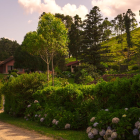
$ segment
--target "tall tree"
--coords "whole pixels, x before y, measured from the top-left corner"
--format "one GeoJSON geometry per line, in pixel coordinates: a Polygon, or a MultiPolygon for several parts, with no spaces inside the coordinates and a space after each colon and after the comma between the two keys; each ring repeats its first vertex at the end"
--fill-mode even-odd
{"type": "Polygon", "coordinates": [[[98,71],[104,71],[104,69],[102,65],[100,64],[101,60],[103,62],[108,61],[104,58],[108,58],[103,55],[109,51],[107,50],[108,46],[105,46],[103,50],[103,48],[100,43],[102,40],[103,29],[101,23],[102,19],[103,20],[101,15],[100,12],[99,8],[96,6],[94,7],[93,7],[89,14],[86,15],[87,19],[85,21],[84,19],[83,30],[84,30],[83,35],[84,37],[82,43],[82,51],[80,57],[81,58],[83,62],[88,63],[92,65],[96,66],[98,71]],[[102,53],[102,57],[101,55],[102,53]]]}
{"type": "Polygon", "coordinates": [[[124,16],[122,14],[118,14],[120,15],[117,15],[114,19],[116,23],[116,27],[118,27],[114,29],[116,30],[118,34],[117,33],[116,39],[118,42],[118,44],[121,44],[121,53],[125,58],[125,54],[123,50],[123,33],[125,33],[125,27],[124,20],[124,16]]]}
{"type": "MultiPolygon", "coordinates": [[[[65,25],[68,30],[68,35],[69,37],[69,33],[71,30],[71,26],[73,23],[73,18],[72,17],[68,15],[64,16],[64,14],[57,13],[56,12],[55,17],[60,18],[65,25]]],[[[69,54],[69,59],[71,55],[71,54],[70,50],[68,50],[69,54]]],[[[69,44],[68,47],[69,49],[69,44]]]]}
{"type": "Polygon", "coordinates": [[[77,60],[79,52],[80,52],[81,42],[81,36],[82,38],[81,34],[82,30],[81,29],[82,25],[82,21],[80,17],[77,15],[75,16],[74,17],[74,22],[71,26],[71,30],[69,32],[69,37],[70,41],[68,46],[71,53],[73,57],[77,58],[75,59],[77,60]]]}
{"type": "Polygon", "coordinates": [[[37,54],[41,56],[42,59],[46,62],[47,66],[47,71],[48,75],[47,77],[49,83],[49,62],[52,61],[52,82],[54,87],[54,77],[53,58],[57,53],[58,52],[62,54],[67,54],[67,45],[68,41],[67,30],[65,26],[60,19],[56,18],[53,14],[49,13],[48,14],[44,13],[40,16],[40,17],[38,25],[37,32],[33,32],[27,33],[22,44],[23,44],[24,48],[24,49],[33,54],[37,54]]]}
{"type": "Polygon", "coordinates": [[[137,16],[130,10],[132,9],[128,9],[128,12],[127,10],[126,15],[124,12],[124,16],[125,30],[127,35],[127,39],[128,51],[128,63],[130,59],[129,58],[130,53],[129,55],[130,48],[132,47],[132,38],[130,30],[131,32],[131,28],[132,30],[137,26],[135,17],[133,16],[137,16]]]}
{"type": "Polygon", "coordinates": [[[107,16],[102,23],[103,33],[102,37],[102,41],[104,41],[108,40],[112,32],[111,29],[112,25],[110,21],[109,22],[107,16]]]}
{"type": "Polygon", "coordinates": [[[16,41],[12,41],[8,39],[4,38],[0,38],[0,61],[2,61],[6,59],[11,56],[13,56],[16,50],[16,48],[20,47],[19,46],[19,45],[16,41]]]}
{"type": "Polygon", "coordinates": [[[46,63],[39,57],[41,56],[36,56],[32,55],[27,52],[22,50],[22,46],[19,46],[16,50],[14,56],[15,63],[14,64],[14,68],[17,68],[26,69],[30,71],[34,71],[38,70],[42,71],[46,71],[46,63]]]}

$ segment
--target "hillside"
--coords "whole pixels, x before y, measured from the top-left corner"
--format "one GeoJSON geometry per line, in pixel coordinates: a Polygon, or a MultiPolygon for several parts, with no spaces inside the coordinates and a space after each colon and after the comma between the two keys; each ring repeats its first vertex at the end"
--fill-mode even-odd
{"type": "MultiPolygon", "coordinates": [[[[110,55],[111,55],[115,56],[111,59],[115,61],[114,62],[110,62],[106,63],[109,65],[113,65],[128,64],[128,69],[130,70],[135,64],[136,66],[139,60],[140,62],[140,56],[138,59],[137,55],[139,54],[138,51],[139,47],[140,49],[140,27],[132,31],[131,32],[133,46],[134,47],[130,48],[130,60],[131,61],[127,62],[127,54],[128,56],[127,45],[126,34],[127,33],[123,34],[123,47],[121,47],[121,44],[118,44],[118,40],[117,42],[116,37],[113,37],[107,41],[101,43],[102,46],[109,46],[110,52],[109,56],[110,55]]],[[[70,58],[66,58],[66,64],[73,61],[76,61],[76,59],[72,57],[70,58]]]]}
{"type": "MultiPolygon", "coordinates": [[[[111,46],[109,47],[110,51],[110,55],[111,54],[115,57],[112,59],[116,62],[108,63],[110,65],[117,64],[115,65],[123,64],[127,64],[125,63],[129,64],[126,62],[127,58],[127,53],[128,55],[127,49],[127,45],[126,34],[127,33],[123,34],[123,46],[121,49],[121,44],[118,44],[118,40],[117,42],[116,37],[114,37],[110,39],[109,40],[102,43],[101,42],[102,46],[111,46]]],[[[134,47],[130,48],[130,56],[129,67],[131,67],[136,64],[137,64],[137,59],[138,49],[140,45],[140,27],[132,31],[131,32],[133,46],[134,47]]]]}

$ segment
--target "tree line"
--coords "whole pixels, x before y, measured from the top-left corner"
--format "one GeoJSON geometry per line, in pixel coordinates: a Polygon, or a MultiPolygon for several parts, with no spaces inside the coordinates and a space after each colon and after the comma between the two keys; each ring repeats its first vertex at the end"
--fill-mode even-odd
{"type": "MultiPolygon", "coordinates": [[[[80,15],[74,15],[76,16],[72,17],[68,15],[64,16],[65,15],[57,13],[56,12],[55,17],[61,19],[61,20],[64,24],[67,30],[67,35],[69,39],[68,43],[67,44],[69,56],[70,57],[71,55],[77,59],[75,60],[80,60],[85,63],[87,63],[91,65],[96,66],[98,72],[104,72],[105,68],[102,62],[108,62],[112,61],[113,56],[109,55],[110,53],[109,46],[102,46],[101,43],[108,40],[113,36],[115,36],[118,41],[118,43],[121,43],[122,49],[122,55],[123,53],[123,40],[122,36],[125,32],[127,36],[128,60],[129,62],[129,51],[133,44],[131,40],[131,31],[135,29],[138,25],[136,20],[135,18],[135,14],[129,9],[124,13],[117,15],[114,19],[114,20],[109,21],[107,17],[103,20],[99,7],[95,6],[94,6],[86,16],[86,19],[82,21],[82,19],[78,16],[80,15]]],[[[45,61],[41,58],[41,55],[34,55],[26,51],[21,49],[23,45],[28,46],[29,43],[24,44],[24,43],[22,43],[22,45],[18,45],[17,49],[16,50],[14,55],[15,59],[15,67],[19,67],[20,68],[36,70],[38,69],[42,70],[46,70],[46,65],[45,61]]],[[[64,70],[64,68],[66,53],[62,54],[58,52],[53,54],[55,66],[57,66],[61,64],[60,68],[64,70]]],[[[44,17],[46,13],[44,11],[43,13],[40,17],[40,19],[44,17]]],[[[40,23],[41,27],[43,24],[45,30],[45,28],[49,25],[44,26],[43,19],[42,20],[42,25],[40,23]]],[[[36,34],[37,33],[33,32],[29,34],[32,34],[35,38],[36,34]]],[[[23,42],[27,39],[27,33],[26,35],[23,42]]],[[[47,35],[43,34],[46,36],[46,41],[47,39],[51,42],[48,38],[47,35]]],[[[29,40],[26,42],[31,42],[30,40],[30,35],[28,34],[29,36],[29,40]]],[[[47,44],[49,45],[51,49],[52,44],[47,44]]],[[[53,61],[52,57],[49,62],[53,61]]],[[[59,43],[57,42],[53,41],[57,44],[59,43]]],[[[43,38],[40,38],[40,42],[41,40],[43,38]]],[[[47,63],[48,67],[50,66],[47,63]]],[[[38,29],[39,31],[39,27],[38,25],[38,29]]],[[[43,31],[40,30],[42,33],[43,31]]],[[[11,53],[8,54],[11,55],[11,53]]],[[[42,42],[44,41],[43,39],[42,42]]]]}

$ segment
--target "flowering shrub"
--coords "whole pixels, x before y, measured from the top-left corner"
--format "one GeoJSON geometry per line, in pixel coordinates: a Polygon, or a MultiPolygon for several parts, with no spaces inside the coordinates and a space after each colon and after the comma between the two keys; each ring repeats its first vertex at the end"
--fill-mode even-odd
{"type": "Polygon", "coordinates": [[[97,113],[95,117],[91,117],[90,121],[89,122],[89,126],[86,131],[88,133],[88,137],[91,139],[96,139],[101,137],[105,139],[105,140],[112,139],[120,139],[120,140],[129,138],[130,139],[134,139],[135,136],[137,140],[139,136],[140,137],[139,133],[140,123],[139,121],[136,121],[136,118],[139,118],[140,114],[140,108],[134,107],[133,107],[128,110],[128,108],[117,110],[114,111],[116,112],[106,112],[105,110],[101,110],[97,113]],[[99,122],[98,125],[94,125],[98,123],[96,122],[99,122]],[[135,128],[133,126],[134,124],[135,128]],[[134,114],[135,111],[135,116],[134,114]],[[115,116],[117,117],[112,117],[115,116]],[[124,113],[125,111],[125,115],[124,113]],[[108,126],[109,125],[111,126],[108,126]],[[92,126],[94,127],[91,127],[92,126]],[[97,133],[98,132],[100,133],[97,133]]]}
{"type": "Polygon", "coordinates": [[[65,127],[65,129],[69,129],[70,128],[70,124],[66,124],[65,127]]]}
{"type": "Polygon", "coordinates": [[[43,122],[44,120],[44,118],[42,118],[41,117],[40,122],[43,122]]]}
{"type": "Polygon", "coordinates": [[[35,75],[33,79],[33,76],[26,78],[22,77],[22,81],[21,83],[21,79],[14,78],[9,82],[5,86],[4,94],[6,95],[6,100],[5,111],[11,115],[16,117],[16,114],[19,114],[27,120],[35,121],[41,124],[41,125],[53,127],[59,129],[63,129],[67,128],[74,129],[80,129],[87,128],[86,132],[89,138],[99,139],[99,140],[104,138],[109,139],[125,139],[129,137],[133,140],[133,137],[138,138],[138,132],[140,128],[139,120],[135,120],[140,117],[140,111],[138,107],[133,108],[131,107],[135,105],[139,106],[139,101],[140,81],[140,77],[135,77],[134,79],[111,82],[110,83],[102,82],[95,85],[86,86],[76,85],[72,85],[70,84],[64,87],[46,87],[43,89],[41,89],[44,83],[38,82],[39,76],[35,75]],[[10,87],[12,92],[9,97],[10,87]],[[33,87],[29,88],[29,82],[33,87]],[[109,104],[112,107],[108,108],[109,104]],[[11,85],[15,83],[15,86],[11,85]],[[5,89],[7,85],[8,89],[5,89]],[[27,82],[26,84],[24,80],[27,82]],[[52,120],[55,119],[55,121],[52,120]]]}
{"type": "Polygon", "coordinates": [[[35,100],[34,103],[38,103],[38,100],[35,100]]]}
{"type": "Polygon", "coordinates": [[[28,108],[32,106],[30,105],[27,106],[28,108]]]}

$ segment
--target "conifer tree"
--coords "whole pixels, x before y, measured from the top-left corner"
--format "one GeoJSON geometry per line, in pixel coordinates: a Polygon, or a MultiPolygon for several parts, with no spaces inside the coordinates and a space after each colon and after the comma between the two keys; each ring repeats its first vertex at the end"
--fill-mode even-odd
{"type": "Polygon", "coordinates": [[[128,9],[128,10],[125,15],[125,12],[124,14],[124,18],[125,30],[127,35],[127,39],[128,51],[128,63],[130,59],[129,60],[130,53],[130,51],[129,53],[131,46],[132,48],[133,43],[132,45],[132,39],[131,32],[130,31],[136,28],[137,25],[136,20],[134,16],[137,16],[130,10],[132,9],[128,9]]]}
{"type": "Polygon", "coordinates": [[[82,35],[81,36],[82,29],[81,31],[82,22],[81,17],[80,19],[79,15],[75,15],[77,16],[74,16],[74,21],[72,25],[71,26],[71,30],[69,32],[69,37],[70,41],[68,46],[71,54],[73,54],[71,55],[77,59],[75,60],[77,60],[79,52],[80,52],[81,43],[81,39],[82,35]]]}
{"type": "Polygon", "coordinates": [[[103,47],[102,48],[100,43],[102,40],[103,32],[103,28],[101,24],[102,19],[103,20],[101,15],[100,12],[99,8],[96,6],[94,6],[90,12],[90,13],[86,15],[87,19],[85,21],[84,19],[83,28],[84,32],[83,33],[82,48],[82,52],[80,53],[80,57],[82,60],[82,62],[90,64],[97,67],[98,72],[101,71],[103,72],[104,70],[103,66],[99,63],[102,62],[106,62],[108,57],[106,57],[106,53],[109,53],[108,46],[103,47]]]}

